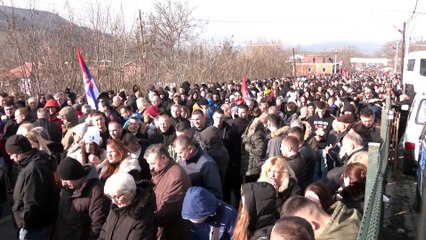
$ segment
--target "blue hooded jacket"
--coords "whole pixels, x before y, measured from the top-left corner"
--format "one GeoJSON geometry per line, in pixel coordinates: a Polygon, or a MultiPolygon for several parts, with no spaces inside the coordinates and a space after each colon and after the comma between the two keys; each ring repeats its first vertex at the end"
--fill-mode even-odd
{"type": "Polygon", "coordinates": [[[200,187],[190,187],[187,191],[184,200],[182,210],[182,218],[189,220],[196,220],[207,217],[202,223],[191,223],[191,229],[192,239],[199,240],[214,239],[214,234],[217,233],[220,240],[231,240],[237,216],[237,210],[220,200],[217,199],[214,195],[204,188],[200,187]]]}

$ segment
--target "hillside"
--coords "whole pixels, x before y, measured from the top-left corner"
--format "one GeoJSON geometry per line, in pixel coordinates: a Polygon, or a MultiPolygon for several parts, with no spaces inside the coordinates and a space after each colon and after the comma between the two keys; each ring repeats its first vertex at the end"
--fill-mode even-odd
{"type": "Polygon", "coordinates": [[[9,25],[8,21],[14,21],[14,26],[15,24],[17,30],[24,31],[28,30],[31,26],[37,29],[44,29],[50,31],[56,30],[60,26],[73,24],[68,21],[57,14],[45,11],[16,8],[4,6],[0,6],[0,32],[7,31],[9,25]]]}

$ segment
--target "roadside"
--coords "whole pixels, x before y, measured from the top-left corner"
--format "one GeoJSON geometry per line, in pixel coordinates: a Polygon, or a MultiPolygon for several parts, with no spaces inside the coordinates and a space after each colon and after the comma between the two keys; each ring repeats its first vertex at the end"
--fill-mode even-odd
{"type": "MultiPolygon", "coordinates": [[[[385,189],[385,195],[389,197],[389,202],[384,202],[383,237],[381,238],[395,240],[402,239],[406,240],[411,239],[416,239],[417,237],[418,224],[420,219],[420,213],[416,212],[413,207],[416,196],[416,177],[413,175],[406,175],[401,172],[401,168],[399,165],[396,170],[391,173],[392,169],[388,169],[389,172],[385,189]]],[[[399,163],[402,163],[403,158],[399,157],[399,163]]]]}

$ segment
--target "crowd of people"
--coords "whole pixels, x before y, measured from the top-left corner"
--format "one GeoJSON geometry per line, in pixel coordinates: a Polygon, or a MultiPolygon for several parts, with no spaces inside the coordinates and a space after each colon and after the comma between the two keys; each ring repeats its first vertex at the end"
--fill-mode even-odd
{"type": "Polygon", "coordinates": [[[78,96],[67,89],[54,95],[44,94],[28,98],[16,98],[5,93],[0,94],[0,150],[2,167],[0,174],[0,201],[10,203],[17,239],[202,239],[233,239],[237,240],[262,239],[356,239],[363,211],[368,157],[367,146],[369,142],[382,143],[379,121],[386,94],[390,94],[395,101],[409,101],[408,97],[400,91],[398,79],[393,76],[371,72],[344,77],[340,75],[277,79],[247,80],[247,89],[243,89],[239,82],[196,84],[185,82],[176,87],[151,85],[145,90],[135,85],[129,90],[101,92],[97,100],[97,110],[87,104],[84,96],[78,96]]]}

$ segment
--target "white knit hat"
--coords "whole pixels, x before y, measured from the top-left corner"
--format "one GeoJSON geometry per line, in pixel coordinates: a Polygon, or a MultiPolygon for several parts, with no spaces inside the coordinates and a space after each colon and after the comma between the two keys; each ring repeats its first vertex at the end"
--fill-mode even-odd
{"type": "Polygon", "coordinates": [[[95,143],[99,146],[100,146],[101,140],[100,132],[98,128],[93,126],[89,127],[88,126],[86,133],[84,134],[83,141],[86,143],[95,143]]]}

